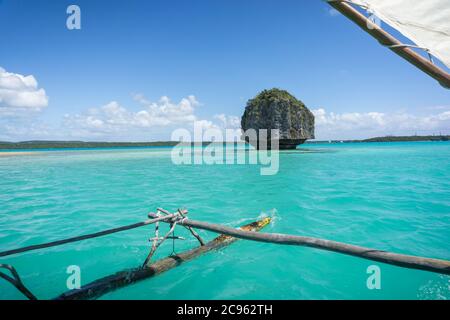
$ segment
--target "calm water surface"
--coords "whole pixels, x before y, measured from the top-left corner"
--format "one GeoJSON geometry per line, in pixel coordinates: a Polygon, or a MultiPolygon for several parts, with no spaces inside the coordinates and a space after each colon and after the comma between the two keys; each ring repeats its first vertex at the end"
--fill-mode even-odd
{"type": "MultiPolygon", "coordinates": [[[[450,260],[450,142],[422,142],[418,143],[376,143],[303,145],[300,150],[281,152],[279,174],[261,177],[259,165],[175,165],[171,162],[170,149],[82,150],[35,152],[31,155],[0,157],[0,251],[105,229],[144,220],[148,212],[160,207],[173,210],[179,207],[188,207],[192,218],[236,227],[266,215],[274,217],[274,221],[265,231],[320,237],[395,252],[450,260]]],[[[450,299],[450,277],[400,268],[315,249],[239,241],[231,246],[189,262],[160,276],[105,295],[103,299],[424,299],[450,299]],[[381,290],[368,290],[366,268],[376,263],[381,269],[381,290]]],[[[70,265],[80,265],[83,284],[123,269],[139,266],[148,252],[153,226],[143,228],[106,237],[0,259],[0,263],[9,263],[16,267],[28,287],[40,298],[51,298],[66,290],[66,268],[70,265]]],[[[21,295],[10,285],[0,280],[0,299],[22,299],[21,295]]],[[[176,244],[176,250],[181,251],[197,244],[189,238],[176,244]]],[[[157,259],[171,253],[172,244],[161,246],[157,259]]],[[[214,234],[199,231],[205,239],[212,239],[214,234]]]]}

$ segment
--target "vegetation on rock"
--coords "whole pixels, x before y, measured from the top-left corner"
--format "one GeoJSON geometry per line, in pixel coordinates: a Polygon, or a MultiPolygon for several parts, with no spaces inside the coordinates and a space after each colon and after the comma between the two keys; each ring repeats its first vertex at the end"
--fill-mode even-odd
{"type": "MultiPolygon", "coordinates": [[[[262,129],[279,129],[279,143],[281,149],[293,149],[299,144],[303,143],[308,139],[314,139],[314,116],[310,110],[302,102],[286,91],[275,88],[269,90],[265,90],[260,93],[254,98],[249,100],[241,120],[241,125],[243,130],[254,129],[258,132],[262,129]]],[[[247,141],[259,148],[259,141],[247,141]]]]}

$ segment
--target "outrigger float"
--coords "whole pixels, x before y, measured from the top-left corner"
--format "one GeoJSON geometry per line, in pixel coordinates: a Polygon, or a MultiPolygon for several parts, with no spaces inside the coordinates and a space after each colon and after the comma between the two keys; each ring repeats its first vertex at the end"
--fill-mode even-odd
{"type": "MultiPolygon", "coordinates": [[[[267,217],[236,229],[230,227],[193,220],[187,218],[187,210],[179,210],[173,214],[159,207],[155,213],[149,213],[149,219],[142,222],[67,239],[0,252],[0,258],[29,251],[52,247],[93,238],[137,228],[152,224],[155,224],[155,236],[150,239],[152,243],[151,249],[142,266],[118,272],[112,275],[102,278],[76,289],[68,291],[58,296],[54,300],[73,300],[94,299],[114,290],[158,275],[206,253],[229,245],[240,239],[287,245],[305,246],[344,254],[406,268],[423,270],[443,274],[450,275],[450,261],[392,253],[386,251],[367,248],[324,239],[275,233],[260,233],[259,231],[271,222],[271,218],[267,217]],[[180,253],[172,255],[152,263],[151,260],[156,250],[168,239],[175,241],[183,238],[175,236],[174,232],[177,225],[184,227],[197,239],[200,245],[193,249],[180,253]],[[201,229],[221,234],[216,238],[206,243],[193,228],[201,229]],[[170,223],[170,229],[162,238],[159,234],[159,222],[170,223]]],[[[0,277],[12,284],[29,299],[33,300],[37,299],[23,283],[14,267],[7,264],[0,264],[0,268],[10,270],[11,276],[0,271],[0,277]]]]}

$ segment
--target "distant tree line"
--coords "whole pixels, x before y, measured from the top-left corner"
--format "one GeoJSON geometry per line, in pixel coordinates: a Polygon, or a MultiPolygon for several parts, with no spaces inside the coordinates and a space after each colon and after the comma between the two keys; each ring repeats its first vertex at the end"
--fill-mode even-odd
{"type": "Polygon", "coordinates": [[[430,141],[450,141],[450,135],[434,135],[420,136],[414,135],[416,136],[392,136],[376,137],[367,139],[357,140],[335,140],[317,141],[319,140],[313,141],[309,141],[306,143],[324,143],[322,142],[340,143],[344,142],[347,143],[373,142],[407,142],[430,141]]]}
{"type": "Polygon", "coordinates": [[[146,142],[94,142],[72,141],[25,141],[21,142],[0,142],[0,149],[51,149],[84,148],[112,148],[123,147],[121,148],[130,147],[141,147],[164,146],[174,146],[178,144],[178,142],[170,141],[146,142]]]}
{"type": "MultiPolygon", "coordinates": [[[[172,147],[177,145],[180,143],[176,141],[137,142],[95,142],[73,141],[24,141],[20,142],[0,142],[0,149],[6,150],[11,149],[49,149],[90,148],[112,148],[155,147],[172,147]]],[[[377,137],[361,140],[355,140],[309,141],[306,143],[325,143],[323,142],[339,143],[343,142],[347,143],[370,142],[397,142],[430,141],[450,141],[450,135],[430,136],[393,136],[377,137]]],[[[203,142],[202,145],[208,145],[212,142],[203,142]]]]}
{"type": "Polygon", "coordinates": [[[427,135],[429,136],[394,136],[378,137],[362,140],[364,142],[405,142],[412,141],[410,142],[417,141],[448,141],[450,140],[450,136],[448,135],[441,135],[437,136],[431,135],[427,135]]]}

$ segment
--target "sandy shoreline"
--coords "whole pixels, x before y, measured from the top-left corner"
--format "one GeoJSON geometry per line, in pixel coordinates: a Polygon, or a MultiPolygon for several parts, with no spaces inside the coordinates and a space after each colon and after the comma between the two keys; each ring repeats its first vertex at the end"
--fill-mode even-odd
{"type": "Polygon", "coordinates": [[[23,156],[27,155],[36,154],[36,152],[4,152],[0,151],[0,157],[17,156],[23,156]]]}

